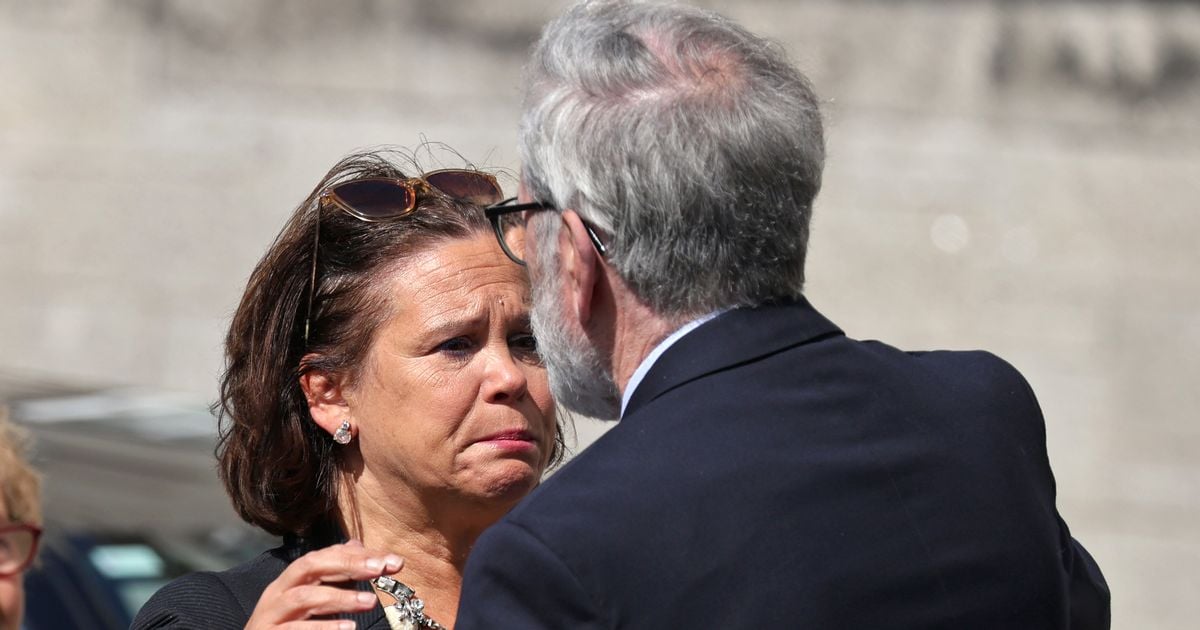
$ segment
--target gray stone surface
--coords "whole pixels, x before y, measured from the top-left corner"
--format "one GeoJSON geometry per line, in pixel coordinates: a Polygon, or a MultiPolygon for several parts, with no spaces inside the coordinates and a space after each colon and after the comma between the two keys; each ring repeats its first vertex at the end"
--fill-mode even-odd
{"type": "MultiPolygon", "coordinates": [[[[825,100],[830,129],[828,170],[814,225],[809,296],[852,336],[881,338],[901,347],[989,348],[1025,372],[1042,401],[1063,514],[1103,567],[1114,592],[1114,628],[1186,628],[1200,615],[1200,463],[1200,287],[1196,239],[1200,234],[1200,10],[1194,3],[806,2],[704,2],[777,39],[809,74],[825,100]]],[[[250,270],[293,207],[336,159],[354,147],[386,143],[415,146],[424,138],[448,143],[480,165],[515,169],[516,88],[524,48],[561,2],[382,2],[5,0],[0,12],[0,370],[89,383],[147,385],[213,398],[222,334],[250,270]]],[[[596,432],[581,420],[581,442],[596,432]]]]}

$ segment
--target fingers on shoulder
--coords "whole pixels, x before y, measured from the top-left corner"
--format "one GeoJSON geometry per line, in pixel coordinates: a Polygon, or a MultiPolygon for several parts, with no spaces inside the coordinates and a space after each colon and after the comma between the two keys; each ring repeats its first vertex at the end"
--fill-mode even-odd
{"type": "Polygon", "coordinates": [[[403,560],[393,554],[371,551],[358,544],[339,544],[311,552],[294,561],[284,572],[294,584],[310,584],[370,579],[386,573],[393,573],[399,571],[403,564],[403,560]]]}
{"type": "Polygon", "coordinates": [[[289,591],[288,605],[291,609],[289,617],[307,617],[368,610],[374,607],[378,601],[376,595],[369,591],[359,591],[331,586],[315,585],[297,586],[289,591]]]}
{"type": "Polygon", "coordinates": [[[356,622],[349,620],[325,620],[319,621],[311,620],[290,622],[275,627],[278,630],[356,630],[356,622]]]}

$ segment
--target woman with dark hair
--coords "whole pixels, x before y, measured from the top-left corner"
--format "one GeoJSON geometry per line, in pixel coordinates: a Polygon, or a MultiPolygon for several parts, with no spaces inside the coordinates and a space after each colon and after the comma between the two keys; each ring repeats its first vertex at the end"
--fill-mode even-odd
{"type": "Polygon", "coordinates": [[[561,455],[562,446],[546,376],[529,326],[529,282],[499,248],[480,207],[502,197],[494,176],[472,170],[441,170],[415,177],[404,174],[386,151],[356,153],[335,166],[293,215],[252,274],[226,339],[226,369],[221,382],[219,473],[242,519],[284,539],[283,545],[224,573],[192,573],[164,587],[143,607],[132,628],[265,628],[279,626],[312,628],[437,628],[453,626],[464,562],[476,538],[538,484],[544,470],[561,455]]]}

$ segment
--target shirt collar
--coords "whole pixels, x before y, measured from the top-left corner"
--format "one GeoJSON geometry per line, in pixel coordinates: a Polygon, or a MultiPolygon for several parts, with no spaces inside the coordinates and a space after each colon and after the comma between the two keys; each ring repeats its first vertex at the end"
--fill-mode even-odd
{"type": "Polygon", "coordinates": [[[635,390],[648,373],[656,361],[665,351],[691,331],[730,309],[722,308],[704,315],[685,324],[676,330],[657,345],[642,361],[629,380],[622,396],[621,405],[621,417],[623,417],[626,408],[635,390]]]}

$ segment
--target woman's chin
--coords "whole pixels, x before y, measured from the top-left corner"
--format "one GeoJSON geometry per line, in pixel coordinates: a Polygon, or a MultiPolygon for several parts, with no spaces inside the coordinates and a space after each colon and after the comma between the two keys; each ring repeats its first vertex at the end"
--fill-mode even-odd
{"type": "Polygon", "coordinates": [[[492,463],[486,473],[477,481],[481,482],[479,489],[480,498],[490,502],[512,505],[527,495],[537,486],[540,481],[541,472],[538,468],[520,460],[504,460],[492,463]]]}

